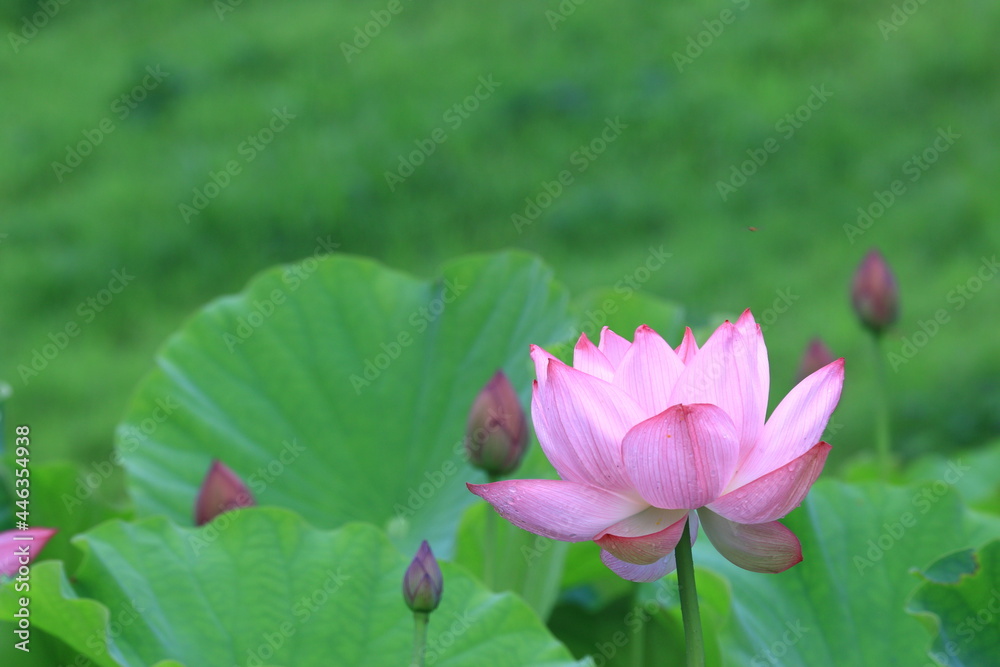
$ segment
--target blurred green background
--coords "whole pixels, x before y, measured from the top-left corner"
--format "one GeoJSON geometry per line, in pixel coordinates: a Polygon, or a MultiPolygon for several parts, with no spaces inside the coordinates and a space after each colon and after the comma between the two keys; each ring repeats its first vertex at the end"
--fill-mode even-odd
{"type": "Polygon", "coordinates": [[[942,308],[950,319],[890,376],[896,448],[905,456],[975,445],[1000,431],[999,281],[989,261],[1000,247],[1000,168],[998,3],[986,1],[908,4],[912,17],[892,2],[764,0],[612,3],[305,2],[287,6],[264,2],[88,3],[7,2],[0,11],[5,43],[0,48],[0,262],[5,288],[0,304],[0,375],[13,385],[9,420],[32,425],[36,462],[68,457],[85,466],[107,459],[114,426],[161,343],[196,309],[220,295],[234,293],[265,266],[310,256],[322,242],[426,276],[453,254],[518,246],[542,255],[575,293],[633,278],[642,292],[685,304],[692,325],[709,327],[749,306],[766,323],[773,378],[771,407],[789,387],[808,338],[819,334],[847,364],[846,392],[834,420],[835,465],[871,448],[873,355],[849,308],[850,275],[869,247],[880,247],[896,271],[902,291],[902,318],[885,343],[894,353],[942,308]],[[660,246],[671,257],[655,272],[639,271],[660,246]],[[742,168],[746,183],[722,196],[719,185],[742,168]],[[386,182],[402,162],[421,162],[402,182],[386,182]],[[531,203],[543,205],[529,225],[514,221],[531,203]],[[547,202],[544,194],[565,170],[562,192],[547,202]],[[857,226],[859,207],[873,211],[867,230],[857,226]],[[135,276],[118,294],[114,272],[135,276]],[[904,190],[878,212],[897,179],[904,190]],[[933,147],[940,131],[959,136],[933,147]]]}

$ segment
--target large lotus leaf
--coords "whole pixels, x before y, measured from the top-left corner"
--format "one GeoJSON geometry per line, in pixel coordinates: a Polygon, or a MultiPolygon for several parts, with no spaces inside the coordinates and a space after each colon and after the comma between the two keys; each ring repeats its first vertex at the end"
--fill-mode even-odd
{"type": "Polygon", "coordinates": [[[485,476],[467,465],[461,448],[468,410],[476,395],[497,368],[504,368],[527,405],[533,371],[528,358],[528,344],[567,339],[571,330],[565,290],[553,282],[550,270],[531,256],[512,252],[460,259],[444,267],[439,279],[423,280],[391,270],[372,261],[344,256],[323,256],[261,274],[241,294],[211,303],[171,338],[157,357],[157,368],[142,383],[116,435],[130,477],[129,486],[140,516],[161,512],[179,522],[190,522],[197,489],[213,457],[222,460],[245,479],[259,503],[293,508],[314,524],[331,528],[356,519],[391,527],[391,535],[409,552],[427,537],[447,556],[462,510],[477,499],[466,490],[465,481],[485,482],[485,476]]]}
{"type": "Polygon", "coordinates": [[[1000,534],[1000,520],[967,510],[955,488],[942,481],[901,487],[875,483],[857,484],[823,481],[816,484],[802,506],[781,521],[801,539],[804,561],[781,574],[759,574],[745,571],[725,561],[705,539],[699,539],[695,549],[695,561],[722,574],[731,584],[731,615],[720,636],[725,664],[758,666],[774,664],[838,667],[842,665],[927,665],[926,649],[930,636],[919,620],[905,611],[906,601],[918,584],[910,569],[926,567],[947,551],[979,544],[1000,534]]]}
{"type": "MultiPolygon", "coordinates": [[[[316,529],[291,512],[276,508],[254,508],[225,514],[202,528],[180,527],[161,516],[134,523],[108,522],[74,540],[85,552],[83,564],[70,583],[60,562],[42,563],[32,571],[31,609],[33,625],[57,636],[102,667],[118,665],[144,667],[167,659],[191,667],[207,665],[363,666],[368,667],[407,665],[412,648],[413,618],[402,599],[401,581],[410,558],[400,553],[379,530],[367,524],[351,524],[334,531],[316,529]]],[[[442,605],[431,614],[427,647],[428,664],[455,667],[469,665],[573,665],[570,655],[520,599],[510,594],[491,594],[459,567],[443,562],[444,590],[442,605]]],[[[17,607],[17,594],[10,584],[0,592],[0,611],[8,619],[17,607]]]]}
{"type": "Polygon", "coordinates": [[[996,663],[1000,656],[1000,540],[989,543],[976,553],[970,550],[949,554],[920,574],[925,581],[915,592],[907,608],[911,613],[927,615],[932,618],[937,634],[928,653],[937,661],[949,667],[971,667],[996,663]]]}

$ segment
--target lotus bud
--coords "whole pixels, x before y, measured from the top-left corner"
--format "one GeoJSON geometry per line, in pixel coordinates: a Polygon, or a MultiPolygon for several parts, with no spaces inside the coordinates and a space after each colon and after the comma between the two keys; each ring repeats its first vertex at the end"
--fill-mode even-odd
{"type": "Polygon", "coordinates": [[[835,358],[830,350],[820,337],[814,337],[809,341],[800,363],[797,373],[795,383],[798,383],[807,376],[833,362],[835,358]]]}
{"type": "Polygon", "coordinates": [[[443,578],[438,564],[427,541],[424,540],[404,576],[402,586],[404,601],[412,611],[420,613],[428,613],[437,608],[442,598],[443,586],[443,578]]]}
{"type": "Polygon", "coordinates": [[[466,428],[466,447],[471,464],[494,476],[499,476],[515,471],[525,454],[528,442],[527,420],[515,390],[502,370],[498,370],[480,392],[471,408],[466,428]]]}
{"type": "Polygon", "coordinates": [[[58,530],[50,528],[32,528],[24,530],[11,530],[0,533],[0,578],[7,577],[15,577],[19,572],[20,567],[25,566],[34,561],[40,551],[58,530]]]}
{"type": "Polygon", "coordinates": [[[199,526],[206,524],[222,513],[238,508],[249,507],[256,505],[256,501],[248,488],[236,473],[218,460],[213,460],[200,489],[195,506],[195,523],[199,526]]]}
{"type": "Polygon", "coordinates": [[[852,305],[862,324],[876,335],[880,334],[898,319],[899,297],[896,279],[881,253],[877,249],[873,249],[865,256],[854,275],[852,287],[852,305]]]}

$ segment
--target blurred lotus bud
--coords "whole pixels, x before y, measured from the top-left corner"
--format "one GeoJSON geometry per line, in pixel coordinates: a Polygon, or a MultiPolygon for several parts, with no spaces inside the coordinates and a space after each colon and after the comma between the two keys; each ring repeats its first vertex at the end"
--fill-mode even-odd
{"type": "Polygon", "coordinates": [[[800,363],[796,376],[795,383],[797,384],[803,379],[818,370],[833,362],[835,358],[825,343],[818,337],[814,337],[809,341],[800,363]]]}
{"type": "Polygon", "coordinates": [[[437,608],[442,598],[443,586],[443,578],[438,564],[426,540],[424,539],[416,555],[406,571],[403,580],[403,597],[408,607],[415,612],[428,613],[437,608]]]}
{"type": "Polygon", "coordinates": [[[15,529],[0,533],[0,577],[16,577],[21,566],[26,566],[36,559],[40,551],[58,530],[50,528],[32,528],[24,530],[15,529]]]}
{"type": "Polygon", "coordinates": [[[256,502],[248,488],[237,474],[218,460],[213,461],[200,489],[195,506],[195,523],[199,526],[206,524],[222,513],[238,508],[255,506],[256,502]]]}
{"type": "Polygon", "coordinates": [[[880,334],[898,319],[899,300],[898,287],[895,277],[881,253],[877,249],[873,249],[865,256],[854,275],[851,294],[853,307],[862,324],[876,334],[880,334]]]}
{"type": "Polygon", "coordinates": [[[517,468],[525,453],[528,441],[527,420],[515,390],[502,370],[498,370],[480,392],[471,408],[466,428],[466,446],[471,464],[494,476],[508,474],[517,468]]]}

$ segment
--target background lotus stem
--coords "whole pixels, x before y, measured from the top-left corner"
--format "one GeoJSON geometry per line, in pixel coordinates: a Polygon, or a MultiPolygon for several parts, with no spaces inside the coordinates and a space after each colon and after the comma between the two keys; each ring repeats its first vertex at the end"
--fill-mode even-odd
{"type": "Polygon", "coordinates": [[[689,518],[675,551],[680,599],[685,638],[686,654],[686,667],[703,667],[705,663],[704,648],[691,547],[690,528],[689,518]]]}
{"type": "Polygon", "coordinates": [[[879,465],[883,479],[888,479],[893,466],[892,460],[888,397],[888,388],[886,368],[886,364],[882,351],[882,336],[876,333],[872,335],[875,371],[876,375],[876,427],[875,439],[879,465]]]}
{"type": "MultiPolygon", "coordinates": [[[[631,645],[631,656],[630,664],[634,667],[644,667],[645,663],[644,659],[646,635],[646,625],[654,620],[650,617],[647,617],[644,623],[639,624],[634,633],[631,645]]],[[[644,609],[643,602],[641,598],[642,588],[637,582],[633,587],[633,591],[634,609],[644,609]]]]}
{"type": "Polygon", "coordinates": [[[424,657],[428,623],[429,621],[429,613],[425,612],[414,612],[415,629],[414,636],[413,652],[410,664],[410,667],[424,667],[424,657]]]}

